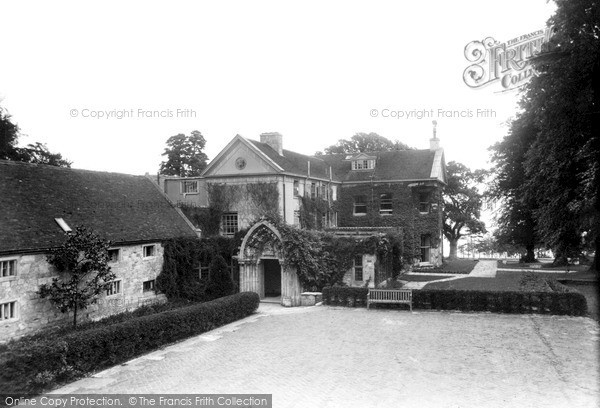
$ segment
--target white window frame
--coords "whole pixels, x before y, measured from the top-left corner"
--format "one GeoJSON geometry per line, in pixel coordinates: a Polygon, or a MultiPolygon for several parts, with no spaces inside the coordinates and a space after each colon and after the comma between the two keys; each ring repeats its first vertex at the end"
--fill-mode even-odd
{"type": "Polygon", "coordinates": [[[18,258],[11,257],[9,258],[0,258],[0,281],[12,280],[17,278],[19,272],[18,269],[18,258]],[[10,264],[8,263],[14,262],[13,270],[12,268],[13,274],[11,275],[3,276],[3,268],[5,263],[10,264]]]}
{"type": "Polygon", "coordinates": [[[143,245],[142,248],[142,257],[145,258],[152,258],[156,256],[156,252],[157,252],[156,248],[156,244],[150,244],[148,245],[143,245]],[[153,247],[152,251],[152,255],[146,255],[146,248],[150,248],[148,247],[153,247]]]}
{"type": "Polygon", "coordinates": [[[352,160],[352,170],[370,170],[375,168],[375,160],[371,159],[360,159],[356,160],[352,160]]]}
{"type": "Polygon", "coordinates": [[[293,193],[294,197],[296,197],[300,196],[300,185],[299,180],[293,180],[293,193]]]}
{"type": "Polygon", "coordinates": [[[380,207],[379,211],[380,215],[388,216],[393,214],[393,194],[391,193],[383,193],[381,194],[380,195],[380,207]],[[391,207],[383,209],[383,205],[391,207]],[[389,198],[384,198],[384,196],[389,196],[389,198]]]}
{"type": "Polygon", "coordinates": [[[237,212],[229,212],[223,214],[221,218],[221,223],[222,235],[227,236],[234,236],[239,230],[239,217],[237,212]],[[228,222],[226,222],[230,217],[235,217],[235,224],[228,222]]]}
{"type": "Polygon", "coordinates": [[[19,304],[17,300],[9,300],[5,301],[0,301],[0,324],[4,323],[5,322],[10,322],[15,321],[19,319],[19,304]],[[13,316],[8,318],[5,318],[6,305],[10,305],[8,304],[14,304],[13,309],[13,316]]]}
{"type": "Polygon", "coordinates": [[[421,262],[428,263],[426,262],[431,262],[431,247],[432,235],[430,234],[422,234],[421,237],[420,250],[421,248],[421,262]],[[427,256],[423,256],[425,253],[427,256]],[[426,244],[429,243],[429,245],[426,244]]]}
{"type": "Polygon", "coordinates": [[[115,263],[120,261],[121,259],[121,248],[110,248],[108,249],[109,257],[109,262],[111,263],[115,263]],[[113,260],[110,256],[111,251],[117,251],[117,259],[115,260],[113,260]]]}
{"type": "Polygon", "coordinates": [[[353,215],[356,216],[366,216],[368,212],[368,205],[366,196],[362,195],[360,196],[356,196],[354,197],[353,206],[353,215]],[[365,211],[360,213],[356,211],[357,206],[357,198],[358,198],[360,197],[364,198],[364,202],[363,203],[359,203],[358,205],[362,207],[363,206],[365,207],[365,211]]]}
{"type": "Polygon", "coordinates": [[[198,180],[182,180],[180,186],[180,190],[182,194],[198,194],[199,192],[199,185],[198,180]],[[195,187],[191,189],[193,191],[187,191],[185,190],[190,190],[190,185],[195,187]]]}
{"type": "Polygon", "coordinates": [[[353,280],[357,282],[364,282],[364,274],[363,255],[359,254],[354,256],[353,263],[353,280]],[[357,270],[358,271],[360,271],[361,279],[356,279],[357,270]],[[357,264],[357,260],[360,256],[360,264],[357,264]]]}
{"type": "Polygon", "coordinates": [[[111,286],[105,289],[105,293],[106,297],[111,297],[119,295],[123,293],[122,279],[115,279],[115,280],[108,282],[111,286]],[[119,290],[117,291],[112,292],[115,288],[119,290]],[[109,294],[109,291],[113,293],[109,294]]]}
{"type": "Polygon", "coordinates": [[[419,197],[418,209],[420,214],[426,214],[430,213],[431,209],[431,193],[429,192],[419,192],[419,197]],[[420,200],[425,197],[427,201],[422,201],[420,200]],[[421,210],[426,209],[426,212],[421,210]]]}

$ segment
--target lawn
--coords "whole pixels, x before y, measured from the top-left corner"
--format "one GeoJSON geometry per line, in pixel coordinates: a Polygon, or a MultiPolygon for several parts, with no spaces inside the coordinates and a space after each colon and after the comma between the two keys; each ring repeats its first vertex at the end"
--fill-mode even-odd
{"type": "Polygon", "coordinates": [[[544,260],[540,262],[530,263],[520,263],[516,260],[498,260],[498,269],[527,269],[538,270],[561,271],[569,271],[570,273],[577,272],[587,272],[589,269],[589,265],[579,265],[557,266],[552,266],[552,260],[550,259],[548,260],[544,260]]]}
{"type": "Polygon", "coordinates": [[[524,290],[543,291],[551,291],[544,281],[541,276],[536,282],[530,282],[526,285],[521,285],[521,280],[526,273],[498,271],[495,278],[473,277],[467,277],[450,281],[433,283],[427,284],[423,289],[446,289],[492,291],[520,291],[524,290]]]}
{"type": "Polygon", "coordinates": [[[436,273],[459,274],[469,274],[474,268],[478,261],[469,259],[454,259],[456,260],[445,259],[441,267],[429,268],[413,268],[413,272],[420,273],[436,273]]]}

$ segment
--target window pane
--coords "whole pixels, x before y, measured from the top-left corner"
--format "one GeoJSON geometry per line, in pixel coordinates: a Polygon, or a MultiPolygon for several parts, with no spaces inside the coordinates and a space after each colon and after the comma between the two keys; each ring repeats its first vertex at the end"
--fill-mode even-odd
{"type": "Polygon", "coordinates": [[[235,234],[238,230],[238,217],[237,213],[229,213],[222,216],[222,222],[223,234],[227,236],[231,236],[235,234]]]}

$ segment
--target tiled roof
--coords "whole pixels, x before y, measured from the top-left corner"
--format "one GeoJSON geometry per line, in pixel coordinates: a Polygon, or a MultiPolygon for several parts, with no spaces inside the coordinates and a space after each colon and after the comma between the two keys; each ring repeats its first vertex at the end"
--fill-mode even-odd
{"type": "Polygon", "coordinates": [[[311,176],[321,178],[329,179],[329,169],[331,165],[333,180],[342,182],[373,181],[427,180],[432,178],[432,169],[434,165],[435,151],[428,150],[403,150],[366,153],[370,156],[376,157],[376,165],[374,170],[351,170],[351,160],[345,160],[348,155],[344,154],[315,156],[307,156],[287,150],[283,150],[283,156],[279,155],[273,148],[265,143],[249,140],[253,144],[277,164],[286,172],[303,175],[307,175],[307,162],[311,161],[311,176]]]}
{"type": "Polygon", "coordinates": [[[329,179],[329,164],[319,157],[308,156],[284,149],[283,152],[283,156],[280,156],[272,147],[267,144],[252,140],[248,140],[278,165],[283,168],[285,172],[306,176],[308,173],[308,163],[310,160],[310,173],[311,177],[326,179],[329,179]]]}
{"type": "Polygon", "coordinates": [[[41,250],[60,245],[66,238],[54,218],[63,218],[72,229],[80,225],[85,225],[103,237],[117,243],[149,242],[181,236],[196,236],[193,231],[152,182],[147,177],[104,172],[60,168],[52,166],[30,164],[0,160],[0,253],[29,250],[41,250]]]}
{"type": "Polygon", "coordinates": [[[367,154],[376,157],[376,161],[375,168],[371,170],[351,170],[351,160],[345,160],[347,155],[343,154],[335,155],[327,155],[321,156],[325,162],[332,166],[334,175],[342,182],[371,181],[427,180],[431,178],[432,167],[434,162],[435,151],[425,150],[400,150],[396,151],[371,152],[367,154]]]}

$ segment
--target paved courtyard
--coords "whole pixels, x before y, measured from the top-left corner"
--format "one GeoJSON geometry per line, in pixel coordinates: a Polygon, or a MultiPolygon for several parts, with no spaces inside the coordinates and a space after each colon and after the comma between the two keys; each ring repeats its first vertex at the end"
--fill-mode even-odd
{"type": "Polygon", "coordinates": [[[414,312],[379,309],[373,310],[329,307],[283,308],[277,305],[262,304],[258,313],[243,320],[155,352],[58,389],[54,393],[273,393],[273,407],[580,407],[597,407],[600,400],[598,350],[600,335],[598,324],[589,318],[445,312],[414,312]]]}

